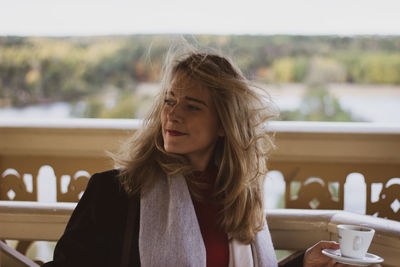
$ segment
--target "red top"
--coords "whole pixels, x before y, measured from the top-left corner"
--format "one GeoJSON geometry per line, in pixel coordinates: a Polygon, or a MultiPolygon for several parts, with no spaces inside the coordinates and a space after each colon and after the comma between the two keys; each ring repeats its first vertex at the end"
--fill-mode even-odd
{"type": "MultiPolygon", "coordinates": [[[[216,204],[210,201],[200,202],[193,199],[193,202],[206,250],[206,267],[221,267],[229,265],[229,248],[227,234],[220,230],[217,224],[217,216],[218,208],[216,204]]],[[[214,165],[203,172],[194,172],[195,179],[212,185],[217,175],[218,170],[214,165]]],[[[205,192],[206,196],[210,194],[207,190],[205,192]]]]}

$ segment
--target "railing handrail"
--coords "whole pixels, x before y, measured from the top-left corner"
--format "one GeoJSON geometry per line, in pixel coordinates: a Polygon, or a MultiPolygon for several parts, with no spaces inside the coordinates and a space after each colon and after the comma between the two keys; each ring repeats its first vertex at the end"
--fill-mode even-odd
{"type": "MultiPolygon", "coordinates": [[[[292,230],[299,230],[305,227],[309,228],[318,227],[326,228],[325,230],[337,233],[334,229],[327,229],[329,224],[336,225],[341,223],[354,224],[361,224],[375,229],[377,235],[383,235],[398,240],[400,245],[400,222],[392,220],[376,217],[369,215],[364,215],[338,210],[297,209],[267,209],[265,212],[268,222],[269,228],[275,230],[288,230],[290,223],[292,226],[292,230]]],[[[21,215],[25,216],[28,220],[21,223],[29,224],[32,219],[37,220],[40,215],[44,218],[51,218],[54,216],[60,216],[64,217],[66,223],[78,203],[60,202],[47,202],[25,201],[0,201],[0,224],[9,221],[6,217],[21,215]]],[[[4,238],[3,232],[10,230],[6,227],[0,227],[0,238],[4,238]]],[[[15,238],[18,236],[6,236],[6,238],[15,238]]],[[[14,235],[19,235],[16,231],[14,235]]]]}
{"type": "MultiPolygon", "coordinates": [[[[291,132],[314,133],[347,133],[370,134],[400,134],[400,123],[380,122],[332,122],[288,121],[270,121],[268,123],[270,132],[291,132]]],[[[104,119],[82,118],[54,119],[8,119],[0,118],[0,128],[56,128],[84,128],[91,129],[95,128],[104,129],[126,129],[133,130],[138,129],[141,127],[143,120],[139,119],[104,119]]]]}
{"type": "Polygon", "coordinates": [[[54,128],[52,129],[65,128],[69,129],[74,128],[101,129],[131,129],[133,130],[141,128],[142,120],[138,119],[105,119],[83,118],[76,118],[70,119],[71,118],[67,119],[4,119],[0,119],[0,128],[54,128]]]}
{"type": "MultiPolygon", "coordinates": [[[[277,146],[271,156],[271,161],[290,162],[296,161],[309,162],[354,162],[400,164],[400,124],[374,123],[307,122],[289,122],[271,121],[267,129],[276,134],[275,139],[277,146]]],[[[124,140],[143,124],[141,120],[127,119],[72,119],[55,121],[51,120],[8,120],[0,119],[0,156],[9,155],[53,155],[98,157],[107,158],[105,150],[115,152],[124,140]]]]}
{"type": "MultiPolygon", "coordinates": [[[[303,250],[309,247],[320,240],[337,240],[337,233],[336,226],[343,223],[350,224],[371,226],[376,230],[374,238],[371,246],[369,252],[377,254],[385,259],[385,265],[394,266],[400,262],[400,222],[375,217],[367,215],[362,215],[336,210],[271,209],[266,211],[266,215],[270,232],[276,249],[303,250]]],[[[57,240],[63,232],[66,224],[76,204],[74,203],[47,203],[8,201],[0,201],[0,239],[39,240],[57,240]]]]}

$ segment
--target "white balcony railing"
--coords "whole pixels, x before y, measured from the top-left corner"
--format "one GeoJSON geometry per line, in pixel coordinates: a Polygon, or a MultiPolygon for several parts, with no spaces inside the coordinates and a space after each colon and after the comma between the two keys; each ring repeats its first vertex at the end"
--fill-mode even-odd
{"type": "MultiPolygon", "coordinates": [[[[275,248],[285,250],[298,250],[302,251],[321,240],[338,240],[336,226],[343,223],[360,225],[360,224],[372,227],[376,230],[369,252],[380,256],[384,258],[384,266],[399,266],[400,258],[400,222],[363,215],[358,215],[336,210],[310,210],[288,209],[267,210],[267,219],[275,248]]],[[[66,224],[76,204],[74,203],[46,203],[10,201],[0,201],[0,239],[35,240],[58,240],[64,230],[66,224]]]]}
{"type": "MultiPolygon", "coordinates": [[[[400,174],[400,124],[352,123],[285,122],[270,122],[270,131],[275,133],[277,149],[272,153],[269,163],[270,169],[280,171],[286,184],[285,197],[286,208],[310,208],[310,205],[319,208],[344,209],[345,184],[350,173],[357,173],[362,176],[366,198],[365,209],[367,214],[376,214],[380,217],[385,217],[400,220],[399,205],[396,201],[400,174]]],[[[79,195],[85,187],[88,176],[92,173],[112,168],[112,163],[104,151],[116,151],[121,143],[140,126],[140,121],[129,120],[76,119],[57,121],[0,121],[0,170],[3,175],[0,199],[7,200],[38,200],[38,173],[42,166],[49,166],[54,170],[56,194],[56,201],[78,202],[79,195]],[[62,183],[68,183],[67,189],[63,189],[62,183]],[[82,175],[82,170],[88,172],[82,175]],[[25,187],[29,183],[29,188],[25,187]]]]}
{"type": "MultiPolygon", "coordinates": [[[[269,161],[269,168],[282,173],[286,208],[306,209],[312,207],[329,211],[304,211],[278,210],[268,212],[270,226],[279,249],[304,249],[312,240],[301,242],[298,248],[289,246],[306,237],[305,233],[316,232],[320,224],[313,224],[312,228],[307,228],[305,224],[315,221],[325,225],[324,236],[331,239],[335,237],[334,218],[341,218],[338,222],[347,221],[352,222],[347,212],[337,212],[346,206],[345,190],[350,174],[358,173],[362,180],[359,185],[365,192],[365,213],[400,221],[400,152],[400,124],[350,123],[271,122],[269,129],[274,132],[277,147],[269,161]],[[281,229],[284,225],[287,218],[287,229],[281,229]],[[298,241],[292,243],[290,236],[298,241]]],[[[20,234],[12,238],[24,240],[53,240],[57,239],[67,220],[74,204],[52,203],[57,206],[55,214],[42,203],[18,204],[20,201],[38,201],[44,195],[54,194],[54,201],[63,202],[77,202],[91,174],[114,167],[105,151],[116,151],[121,143],[141,125],[139,120],[130,120],[74,119],[58,121],[10,121],[0,120],[0,200],[3,200],[0,213],[0,238],[10,238],[7,231],[20,234]],[[39,174],[44,165],[54,170],[52,177],[45,178],[48,186],[45,193],[40,191],[38,180],[44,178],[39,174]],[[42,235],[22,230],[27,223],[32,223],[48,231],[42,235]],[[9,200],[13,200],[13,205],[7,204],[9,200]],[[41,209],[40,215],[35,213],[41,209]]],[[[368,218],[374,220],[372,224],[379,229],[378,240],[381,232],[384,237],[379,253],[384,257],[388,266],[396,266],[393,262],[399,262],[400,248],[398,241],[399,228],[396,222],[367,216],[358,218],[355,223],[368,218]]]]}

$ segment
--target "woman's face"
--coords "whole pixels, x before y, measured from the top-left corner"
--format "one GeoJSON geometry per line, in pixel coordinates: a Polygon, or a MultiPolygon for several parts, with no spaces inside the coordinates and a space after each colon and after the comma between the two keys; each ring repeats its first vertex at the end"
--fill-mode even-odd
{"type": "Polygon", "coordinates": [[[213,153],[216,142],[219,136],[223,136],[224,133],[217,117],[216,110],[210,95],[209,89],[200,85],[189,78],[185,75],[177,73],[171,87],[166,94],[161,114],[162,133],[164,144],[164,149],[168,152],[182,154],[188,157],[195,170],[204,170],[206,167],[213,153]]]}

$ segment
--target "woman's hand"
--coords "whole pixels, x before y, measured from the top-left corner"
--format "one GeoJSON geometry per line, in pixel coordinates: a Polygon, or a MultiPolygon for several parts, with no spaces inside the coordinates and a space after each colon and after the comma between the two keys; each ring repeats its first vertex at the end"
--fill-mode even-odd
{"type": "Polygon", "coordinates": [[[343,263],[338,263],[333,259],[323,254],[322,255],[322,250],[325,249],[332,249],[336,250],[339,249],[339,245],[337,242],[331,241],[321,241],[316,244],[308,249],[307,250],[304,256],[303,266],[306,267],[348,267],[352,265],[341,264],[343,263]]]}

